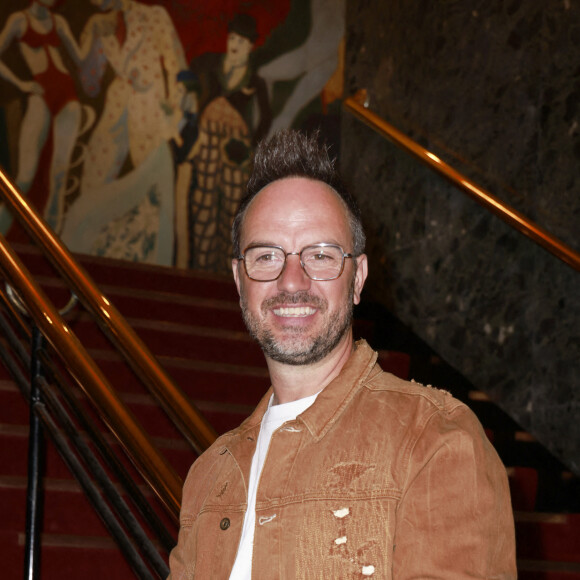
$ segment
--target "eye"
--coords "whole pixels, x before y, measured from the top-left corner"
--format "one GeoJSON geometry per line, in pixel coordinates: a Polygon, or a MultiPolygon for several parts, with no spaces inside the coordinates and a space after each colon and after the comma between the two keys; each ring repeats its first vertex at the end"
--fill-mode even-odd
{"type": "Polygon", "coordinates": [[[267,267],[284,261],[284,254],[277,249],[265,247],[256,247],[251,249],[246,253],[246,257],[249,262],[257,266],[267,267]]]}
{"type": "Polygon", "coordinates": [[[330,263],[335,261],[341,257],[337,252],[335,248],[331,247],[322,247],[318,248],[314,247],[307,250],[303,257],[305,261],[320,263],[330,263]]]}
{"type": "Polygon", "coordinates": [[[274,252],[266,252],[260,254],[255,257],[255,261],[265,263],[269,262],[274,261],[278,258],[274,252]]]}
{"type": "Polygon", "coordinates": [[[323,262],[324,261],[332,261],[336,258],[335,257],[327,254],[322,251],[319,252],[314,254],[308,258],[313,261],[323,262]]]}

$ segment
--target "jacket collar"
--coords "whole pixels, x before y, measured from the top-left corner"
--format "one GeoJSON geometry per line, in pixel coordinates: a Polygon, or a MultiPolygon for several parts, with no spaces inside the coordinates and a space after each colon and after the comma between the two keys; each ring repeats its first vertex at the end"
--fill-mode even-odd
{"type": "MultiPolygon", "coordinates": [[[[327,385],[318,396],[314,404],[298,417],[306,426],[314,438],[318,440],[323,437],[337,420],[361,386],[365,382],[380,370],[375,365],[378,355],[371,348],[365,340],[356,341],[355,347],[350,357],[336,378],[327,385]]],[[[237,433],[244,432],[258,427],[267,409],[269,400],[273,391],[271,386],[252,414],[242,424],[236,431],[237,433]]]]}
{"type": "Polygon", "coordinates": [[[374,374],[373,370],[378,356],[364,340],[360,340],[355,345],[355,349],[337,377],[327,385],[317,398],[314,404],[298,417],[307,427],[316,440],[323,437],[337,420],[364,383],[374,374]]]}

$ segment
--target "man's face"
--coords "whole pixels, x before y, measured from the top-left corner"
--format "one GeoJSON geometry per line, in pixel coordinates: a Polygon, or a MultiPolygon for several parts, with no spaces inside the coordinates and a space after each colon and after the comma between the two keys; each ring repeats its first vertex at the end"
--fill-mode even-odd
{"type": "Polygon", "coordinates": [[[232,64],[241,65],[248,62],[249,56],[253,47],[253,43],[249,39],[234,32],[229,32],[227,39],[227,52],[231,59],[232,64]]]}
{"type": "MultiPolygon", "coordinates": [[[[288,256],[284,272],[276,281],[258,282],[248,278],[241,260],[233,260],[234,276],[240,297],[243,316],[250,333],[258,342],[268,357],[279,362],[296,365],[311,364],[323,359],[344,341],[349,340],[353,305],[359,302],[367,271],[366,255],[358,257],[356,269],[353,259],[346,259],[342,276],[332,281],[312,281],[301,268],[299,256],[288,256]]],[[[255,197],[246,212],[241,231],[241,251],[251,244],[279,245],[287,252],[298,252],[306,246],[322,242],[340,245],[346,253],[352,252],[352,240],[347,211],[339,197],[324,183],[303,178],[289,178],[271,183],[255,197]]]]}

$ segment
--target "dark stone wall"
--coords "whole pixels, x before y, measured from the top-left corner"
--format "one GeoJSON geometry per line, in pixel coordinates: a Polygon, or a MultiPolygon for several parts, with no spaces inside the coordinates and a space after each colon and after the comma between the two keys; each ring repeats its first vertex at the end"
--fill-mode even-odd
{"type": "MultiPolygon", "coordinates": [[[[495,217],[457,189],[346,113],[343,120],[341,161],[343,170],[353,185],[362,206],[368,232],[372,271],[367,292],[386,305],[444,358],[475,385],[485,391],[577,473],[580,468],[580,274],[495,217]]],[[[392,0],[385,2],[350,0],[347,9],[346,89],[351,93],[361,88],[368,89],[370,109],[569,245],[579,251],[580,197],[580,5],[570,0],[536,2],[521,0],[442,0],[435,2],[392,0]]]]}

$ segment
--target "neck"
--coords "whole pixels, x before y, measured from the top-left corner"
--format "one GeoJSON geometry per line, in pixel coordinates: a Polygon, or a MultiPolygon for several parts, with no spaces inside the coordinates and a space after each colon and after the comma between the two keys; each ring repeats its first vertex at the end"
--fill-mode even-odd
{"type": "Polygon", "coordinates": [[[227,73],[233,70],[247,67],[248,63],[248,59],[241,61],[237,60],[233,57],[226,54],[224,61],[224,72],[227,73]]]}
{"type": "Polygon", "coordinates": [[[352,335],[352,331],[349,331],[333,351],[322,360],[309,365],[290,365],[278,362],[266,357],[267,364],[274,393],[274,404],[281,404],[297,400],[317,393],[322,390],[338,375],[349,358],[354,347],[352,335]]]}
{"type": "Polygon", "coordinates": [[[33,2],[29,9],[30,13],[36,18],[40,20],[44,19],[49,15],[50,11],[48,7],[37,2],[33,2]]]}

